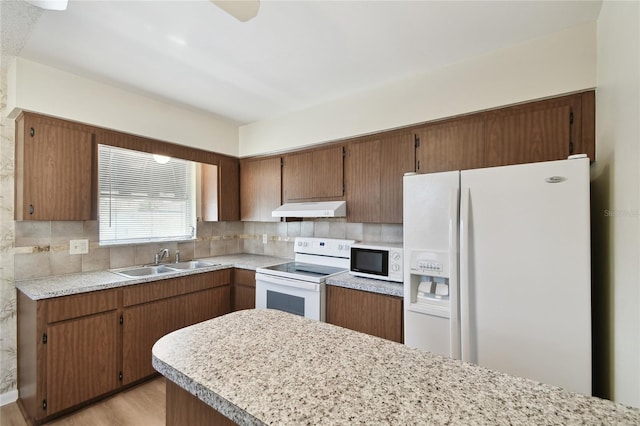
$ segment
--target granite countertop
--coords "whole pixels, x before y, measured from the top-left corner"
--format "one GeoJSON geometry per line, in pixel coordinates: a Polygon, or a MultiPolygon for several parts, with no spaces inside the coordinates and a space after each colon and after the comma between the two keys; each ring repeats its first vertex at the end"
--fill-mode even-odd
{"type": "Polygon", "coordinates": [[[557,425],[574,424],[640,424],[640,410],[594,397],[569,392],[559,388],[497,372],[409,347],[383,339],[274,310],[246,310],[232,313],[170,333],[159,340],[153,347],[153,367],[168,379],[241,425],[358,424],[470,424],[478,425],[515,424],[557,425]]]}
{"type": "Polygon", "coordinates": [[[359,277],[352,275],[348,272],[347,272],[333,276],[327,279],[326,283],[330,285],[353,289],[382,294],[401,297],[404,296],[402,283],[359,277]]]}
{"type": "Polygon", "coordinates": [[[179,271],[158,275],[135,278],[129,278],[110,271],[104,271],[70,274],[15,281],[16,288],[21,291],[32,300],[38,300],[70,295],[125,286],[194,274],[235,267],[245,269],[255,270],[256,268],[285,262],[291,260],[277,257],[248,254],[237,254],[197,259],[199,260],[216,264],[210,267],[179,271]]]}

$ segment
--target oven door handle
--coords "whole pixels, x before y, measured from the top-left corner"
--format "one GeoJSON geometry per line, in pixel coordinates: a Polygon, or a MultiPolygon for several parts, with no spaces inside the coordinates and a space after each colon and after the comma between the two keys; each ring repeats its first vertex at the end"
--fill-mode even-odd
{"type": "Polygon", "coordinates": [[[259,273],[256,273],[256,282],[261,281],[266,283],[280,285],[295,288],[309,290],[318,291],[319,284],[293,279],[281,277],[277,277],[263,274],[259,273]]]}

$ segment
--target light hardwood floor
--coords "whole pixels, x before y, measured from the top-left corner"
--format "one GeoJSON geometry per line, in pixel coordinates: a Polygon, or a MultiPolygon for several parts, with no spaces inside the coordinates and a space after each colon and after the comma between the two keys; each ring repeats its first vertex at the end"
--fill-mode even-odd
{"type": "MultiPolygon", "coordinates": [[[[107,399],[100,401],[68,415],[54,420],[45,424],[49,426],[141,426],[165,425],[165,382],[162,376],[117,394],[107,399]]],[[[0,407],[0,426],[23,426],[27,425],[16,402],[0,407]]]]}

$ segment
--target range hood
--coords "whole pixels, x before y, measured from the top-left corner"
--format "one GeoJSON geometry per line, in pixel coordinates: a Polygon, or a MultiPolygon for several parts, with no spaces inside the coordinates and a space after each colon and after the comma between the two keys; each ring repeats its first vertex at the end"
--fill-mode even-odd
{"type": "Polygon", "coordinates": [[[276,209],[272,213],[272,217],[289,217],[296,218],[319,217],[346,217],[346,201],[326,201],[324,202],[312,202],[286,203],[276,209]]]}

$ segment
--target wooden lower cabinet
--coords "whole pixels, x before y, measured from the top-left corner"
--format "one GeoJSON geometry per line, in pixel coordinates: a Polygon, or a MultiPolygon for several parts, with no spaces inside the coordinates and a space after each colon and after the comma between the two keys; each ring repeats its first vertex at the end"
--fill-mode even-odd
{"type": "Polygon", "coordinates": [[[186,425],[193,426],[228,426],[237,424],[227,418],[219,412],[196,397],[169,380],[165,379],[166,385],[166,426],[182,426],[186,425]]]}
{"type": "Polygon", "coordinates": [[[231,270],[225,270],[160,281],[130,287],[123,290],[123,354],[123,385],[136,382],[155,373],[152,363],[152,347],[159,338],[175,330],[230,312],[230,296],[231,270]]]}
{"type": "Polygon", "coordinates": [[[56,413],[112,391],[119,387],[117,350],[118,346],[119,324],[117,311],[110,311],[47,326],[46,371],[46,413],[56,413]]]}
{"type": "Polygon", "coordinates": [[[326,307],[326,322],[332,324],[401,343],[403,343],[403,298],[334,286],[327,284],[326,307]]]}
{"type": "Polygon", "coordinates": [[[234,272],[233,303],[233,311],[255,308],[255,285],[256,287],[255,278],[255,271],[243,269],[235,269],[234,272]]]}
{"type": "Polygon", "coordinates": [[[117,391],[126,386],[156,374],[151,364],[153,344],[164,335],[174,330],[230,312],[232,268],[217,271],[158,281],[126,287],[35,301],[18,291],[18,373],[19,405],[29,423],[40,424],[95,399],[117,391]]]}

